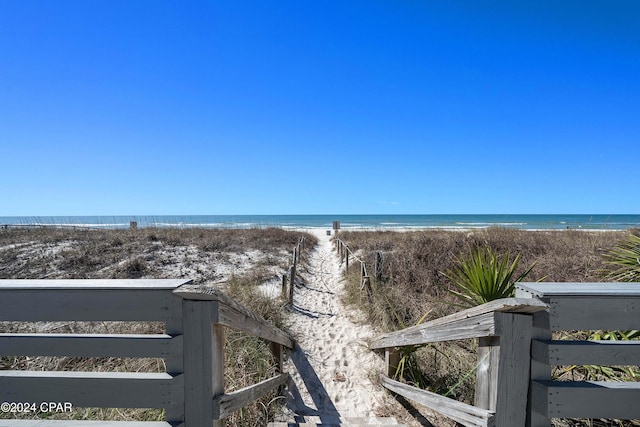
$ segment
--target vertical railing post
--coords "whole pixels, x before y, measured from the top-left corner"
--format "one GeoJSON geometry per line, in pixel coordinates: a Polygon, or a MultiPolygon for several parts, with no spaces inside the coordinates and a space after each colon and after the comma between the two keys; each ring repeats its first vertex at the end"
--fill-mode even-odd
{"type": "Polygon", "coordinates": [[[382,254],[380,251],[376,251],[375,256],[375,264],[374,269],[375,281],[380,282],[382,278],[382,264],[383,260],[382,258],[382,254]]]}
{"type": "Polygon", "coordinates": [[[396,379],[396,375],[401,358],[401,352],[396,348],[386,348],[385,351],[385,364],[386,374],[388,378],[396,379]]]}
{"type": "Polygon", "coordinates": [[[349,248],[347,245],[345,251],[346,266],[346,270],[348,273],[349,265],[349,248]]]}
{"type": "MultiPolygon", "coordinates": [[[[275,370],[277,374],[281,374],[283,372],[284,366],[283,346],[279,343],[271,342],[270,345],[270,349],[274,359],[275,363],[275,370]]],[[[284,389],[284,385],[278,388],[278,394],[281,395],[284,389]]]]}
{"type": "Polygon", "coordinates": [[[527,419],[527,405],[529,390],[531,363],[530,353],[533,327],[533,317],[529,314],[496,312],[494,315],[496,332],[499,336],[499,354],[495,359],[490,356],[492,363],[497,363],[498,367],[492,366],[491,370],[497,370],[497,379],[492,387],[490,400],[491,404],[495,399],[495,411],[496,427],[524,426],[527,419]]]}
{"type": "MultiPolygon", "coordinates": [[[[530,383],[529,396],[527,410],[527,418],[526,427],[539,427],[551,425],[551,417],[548,417],[548,414],[541,414],[533,409],[532,405],[534,405],[533,400],[534,395],[532,387],[533,381],[551,380],[551,367],[548,359],[544,362],[531,360],[530,383]]],[[[533,328],[532,339],[544,341],[553,339],[550,326],[550,316],[549,311],[542,311],[533,314],[533,328]]]]}
{"type": "Polygon", "coordinates": [[[281,297],[284,299],[282,300],[286,300],[287,296],[287,276],[288,275],[284,274],[282,276],[282,282],[281,297]]]}
{"type": "Polygon", "coordinates": [[[214,316],[217,317],[218,307],[218,301],[198,301],[184,300],[183,306],[184,332],[183,340],[184,364],[184,371],[185,425],[189,427],[202,427],[207,426],[222,427],[225,422],[213,419],[218,415],[213,413],[213,407],[212,402],[214,397],[224,393],[224,327],[218,324],[213,324],[214,316]]]}
{"type": "Polygon", "coordinates": [[[478,339],[478,347],[477,356],[478,362],[476,374],[476,382],[474,406],[482,409],[495,410],[496,406],[496,398],[498,367],[500,352],[500,337],[482,337],[478,339]]]}
{"type": "Polygon", "coordinates": [[[295,282],[296,268],[295,264],[293,265],[292,265],[290,269],[289,290],[289,297],[288,299],[290,304],[293,304],[294,290],[295,286],[295,282]]]}
{"type": "Polygon", "coordinates": [[[370,278],[369,276],[364,276],[362,284],[362,287],[366,290],[369,301],[372,301],[373,297],[373,295],[370,278]]]}
{"type": "MultiPolygon", "coordinates": [[[[183,308],[184,300],[177,296],[175,296],[171,299],[170,310],[172,314],[170,319],[165,322],[165,328],[166,334],[173,336],[184,336],[183,313],[183,308]]],[[[165,416],[166,422],[178,424],[183,423],[185,418],[185,412],[184,391],[178,400],[171,402],[171,406],[166,408],[165,416]]],[[[184,357],[182,352],[172,352],[165,358],[166,372],[175,377],[184,373],[184,357]]]]}
{"type": "MultiPolygon", "coordinates": [[[[551,367],[548,359],[544,362],[535,360],[531,360],[530,370],[529,393],[527,403],[527,410],[526,427],[546,427],[551,425],[551,418],[534,410],[532,405],[536,406],[533,401],[534,395],[532,385],[534,381],[551,380],[551,367]]],[[[552,339],[550,323],[550,312],[547,310],[537,312],[532,315],[532,333],[531,339],[543,341],[552,339]]],[[[516,298],[534,298],[534,296],[529,292],[517,287],[516,294],[516,298]]],[[[547,299],[541,299],[542,302],[549,304],[551,302],[547,299]]]]}

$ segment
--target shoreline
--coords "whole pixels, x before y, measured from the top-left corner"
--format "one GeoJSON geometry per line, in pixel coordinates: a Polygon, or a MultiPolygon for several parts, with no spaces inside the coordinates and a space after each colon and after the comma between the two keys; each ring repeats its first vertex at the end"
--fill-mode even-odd
{"type": "Polygon", "coordinates": [[[436,214],[422,215],[340,215],[335,215],[141,215],[119,216],[100,215],[96,216],[0,216],[0,228],[33,227],[83,228],[92,229],[166,228],[187,229],[193,228],[212,229],[248,229],[281,228],[287,230],[295,229],[332,230],[336,221],[343,231],[400,231],[423,230],[468,231],[498,227],[500,228],[537,231],[544,230],[617,230],[640,229],[640,214],[595,215],[585,214],[548,214],[516,215],[462,214],[440,215],[436,214]]]}
{"type": "MultiPolygon", "coordinates": [[[[334,230],[329,226],[306,226],[284,225],[265,225],[209,226],[202,224],[174,224],[138,226],[119,224],[0,224],[0,231],[14,229],[58,229],[81,230],[93,230],[100,231],[109,230],[148,229],[185,230],[195,229],[216,230],[244,230],[277,228],[289,231],[320,231],[324,232],[329,231],[334,235],[334,230]]],[[[526,228],[495,225],[468,227],[469,226],[452,226],[445,225],[441,226],[351,226],[341,227],[338,231],[345,232],[404,232],[425,231],[468,232],[497,229],[538,232],[560,231],[601,232],[625,232],[640,228],[633,226],[625,228],[601,228],[573,227],[526,228]]]]}

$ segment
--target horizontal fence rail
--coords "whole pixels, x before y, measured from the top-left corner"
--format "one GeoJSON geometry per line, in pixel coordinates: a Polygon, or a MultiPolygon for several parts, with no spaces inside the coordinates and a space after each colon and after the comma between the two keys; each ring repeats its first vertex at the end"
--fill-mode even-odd
{"type": "Polygon", "coordinates": [[[528,357],[532,325],[532,313],[547,309],[544,303],[529,299],[510,298],[494,301],[435,320],[377,337],[370,344],[371,350],[384,350],[387,364],[387,376],[382,378],[382,385],[396,393],[432,409],[463,425],[476,427],[497,426],[503,427],[525,426],[529,371],[528,357]],[[469,405],[444,396],[404,384],[389,378],[395,372],[399,358],[397,349],[406,346],[470,338],[480,338],[475,405],[469,405]]]}
{"type": "Polygon", "coordinates": [[[361,291],[365,290],[368,296],[371,300],[372,296],[371,279],[367,270],[366,263],[356,255],[346,243],[341,239],[336,237],[335,240],[336,248],[341,264],[345,262],[345,269],[347,272],[349,268],[350,256],[354,262],[360,263],[361,291]]]}
{"type": "Polygon", "coordinates": [[[585,418],[640,419],[640,382],[586,381],[566,381],[552,380],[552,367],[557,366],[588,365],[619,366],[640,365],[640,341],[572,340],[558,340],[553,338],[553,332],[566,331],[616,330],[620,331],[640,329],[640,283],[518,283],[515,291],[519,297],[536,299],[548,305],[549,309],[534,315],[531,360],[531,378],[529,412],[529,424],[533,427],[549,426],[552,418],[585,418]]]}
{"type": "MultiPolygon", "coordinates": [[[[17,402],[47,402],[52,400],[69,402],[76,407],[132,408],[165,408],[166,422],[79,422],[108,426],[220,426],[223,418],[267,393],[284,385],[289,375],[281,372],[283,348],[292,348],[294,344],[290,336],[257,316],[218,290],[190,285],[190,280],[0,280],[0,321],[23,322],[80,321],[115,321],[164,322],[166,331],[162,334],[106,334],[0,333],[0,356],[36,356],[162,358],[166,366],[166,373],[0,370],[0,401],[17,402]],[[238,391],[226,393],[224,387],[224,327],[231,327],[270,341],[278,372],[275,377],[238,391]]],[[[72,421],[32,420],[0,420],[0,426],[72,425],[72,421]]]]}
{"type": "Polygon", "coordinates": [[[640,341],[560,340],[551,338],[554,331],[625,330],[640,330],[640,283],[619,284],[615,283],[518,283],[515,298],[497,300],[438,319],[398,331],[377,336],[370,344],[371,350],[384,350],[388,374],[380,381],[389,390],[430,408],[466,426],[550,427],[552,418],[585,418],[640,419],[640,382],[588,381],[567,381],[551,380],[552,366],[592,365],[621,366],[640,364],[640,341]],[[474,405],[468,405],[391,379],[399,361],[398,348],[434,342],[478,338],[478,360],[474,405]]]}

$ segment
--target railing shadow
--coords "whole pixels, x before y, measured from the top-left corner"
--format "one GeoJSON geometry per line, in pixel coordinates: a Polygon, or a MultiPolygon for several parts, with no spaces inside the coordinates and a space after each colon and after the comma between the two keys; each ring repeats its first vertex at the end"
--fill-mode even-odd
{"type": "Polygon", "coordinates": [[[297,415],[308,416],[318,416],[322,422],[327,423],[336,422],[339,415],[338,411],[304,352],[296,342],[294,349],[289,353],[289,357],[299,373],[304,383],[304,385],[313,402],[315,408],[311,408],[305,404],[301,394],[294,382],[289,380],[289,388],[292,399],[290,407],[297,415]]]}
{"type": "Polygon", "coordinates": [[[291,307],[291,309],[299,314],[315,319],[319,318],[320,317],[332,317],[336,315],[333,313],[325,313],[317,311],[308,310],[294,304],[291,307]]]}

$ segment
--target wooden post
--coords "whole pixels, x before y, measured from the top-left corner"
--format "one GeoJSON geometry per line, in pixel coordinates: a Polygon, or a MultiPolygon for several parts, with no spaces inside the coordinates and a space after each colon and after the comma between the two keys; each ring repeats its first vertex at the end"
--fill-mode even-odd
{"type": "Polygon", "coordinates": [[[282,287],[281,294],[283,299],[286,299],[287,297],[287,287],[286,289],[287,283],[287,276],[288,275],[284,274],[282,276],[282,287]]]}
{"type": "Polygon", "coordinates": [[[136,230],[137,228],[137,221],[130,221],[130,230],[136,230]]]}
{"type": "Polygon", "coordinates": [[[385,357],[386,375],[390,378],[394,378],[396,374],[401,357],[400,351],[396,348],[386,348],[385,351],[385,357]]]}
{"type": "MultiPolygon", "coordinates": [[[[534,381],[538,381],[551,380],[551,367],[548,360],[544,363],[536,360],[531,360],[530,365],[530,373],[529,396],[527,404],[527,412],[526,427],[547,427],[551,425],[551,418],[546,416],[548,414],[541,414],[533,410],[532,403],[534,396],[532,385],[534,381]]],[[[537,312],[532,315],[532,329],[531,340],[547,341],[552,339],[550,315],[549,310],[537,312]]],[[[516,287],[516,298],[536,298],[529,292],[518,287],[516,287]]],[[[540,300],[546,304],[550,304],[550,299],[544,298],[540,300]]]]}
{"type": "Polygon", "coordinates": [[[295,263],[290,269],[289,290],[289,303],[293,305],[293,301],[295,282],[296,268],[295,263]]]}
{"type": "Polygon", "coordinates": [[[478,366],[476,374],[476,382],[474,406],[483,409],[495,410],[496,404],[496,396],[495,392],[497,385],[497,380],[500,349],[500,341],[499,337],[481,337],[478,343],[478,366]]]}
{"type": "Polygon", "coordinates": [[[346,266],[346,270],[348,273],[349,263],[349,248],[350,247],[346,246],[345,253],[346,266]]]}
{"type": "Polygon", "coordinates": [[[364,283],[364,278],[366,275],[366,267],[364,262],[362,260],[361,262],[361,283],[364,283]]]}
{"type": "MultiPolygon", "coordinates": [[[[183,310],[184,300],[176,295],[171,301],[170,309],[174,314],[171,320],[165,321],[165,333],[172,336],[184,336],[184,328],[189,327],[182,323],[184,319],[183,310]]],[[[184,392],[181,400],[173,402],[171,406],[166,408],[165,416],[166,422],[179,424],[183,423],[185,418],[185,413],[184,392]]],[[[165,358],[166,372],[172,375],[177,376],[184,373],[184,356],[182,351],[172,352],[165,358]]]]}
{"type": "MultiPolygon", "coordinates": [[[[531,365],[530,377],[531,382],[529,390],[529,397],[528,401],[526,427],[539,427],[551,425],[551,418],[546,415],[533,410],[532,404],[535,405],[532,401],[534,396],[532,384],[534,380],[551,380],[551,367],[548,361],[544,363],[532,360],[531,365]]],[[[533,326],[532,339],[543,341],[552,339],[552,335],[550,325],[550,314],[547,310],[533,314],[533,326]]]]}
{"type": "Polygon", "coordinates": [[[216,396],[224,393],[224,326],[212,324],[213,315],[218,309],[218,301],[193,301],[185,300],[183,304],[184,326],[184,372],[185,404],[185,425],[223,427],[224,421],[214,420],[212,401],[216,396]]]}
{"type": "Polygon", "coordinates": [[[371,301],[373,297],[372,292],[371,284],[369,276],[365,276],[363,279],[363,283],[362,285],[365,289],[367,293],[367,295],[370,301],[371,301]]]}
{"type": "Polygon", "coordinates": [[[381,251],[376,251],[375,258],[375,269],[374,267],[375,277],[376,281],[381,281],[382,277],[382,264],[383,260],[381,251]]]}
{"type": "MultiPolygon", "coordinates": [[[[497,370],[497,380],[491,394],[495,396],[496,427],[524,426],[527,419],[527,404],[529,392],[531,361],[530,353],[533,327],[532,316],[527,314],[495,312],[496,329],[500,334],[500,346],[497,370]]],[[[546,426],[550,426],[550,421],[546,426]]]]}

